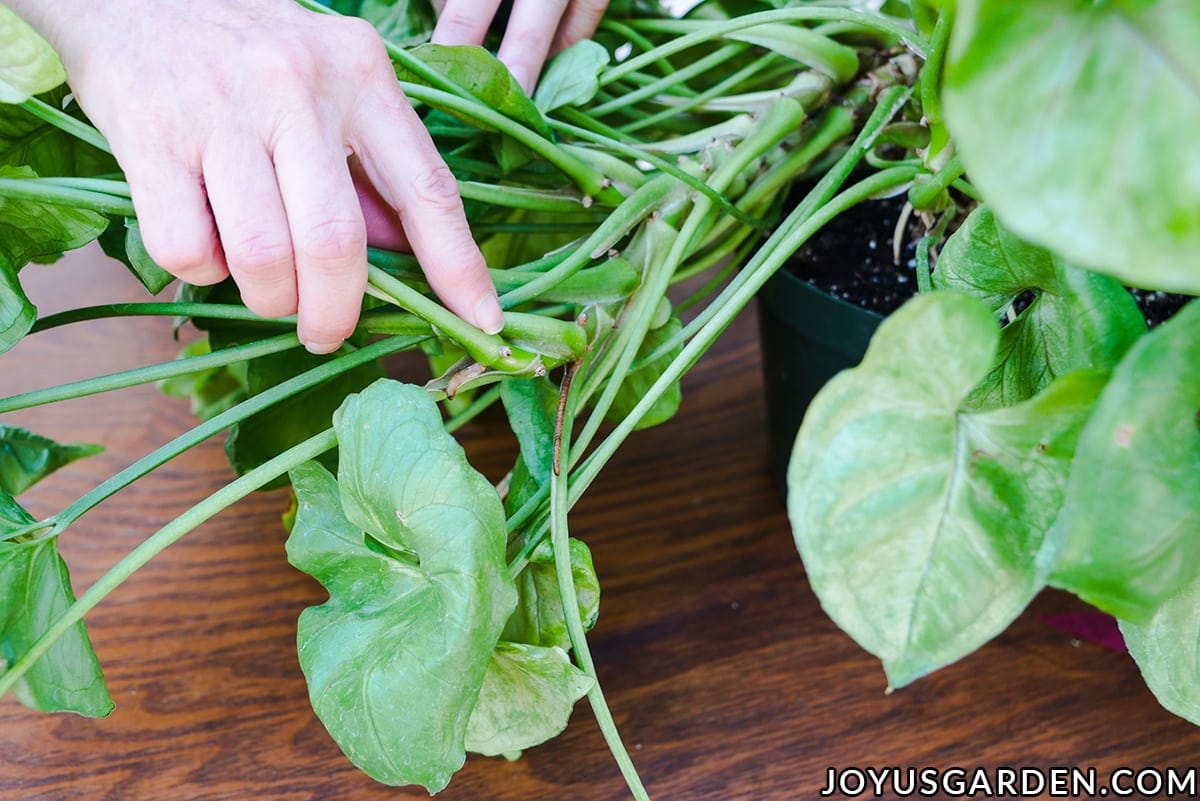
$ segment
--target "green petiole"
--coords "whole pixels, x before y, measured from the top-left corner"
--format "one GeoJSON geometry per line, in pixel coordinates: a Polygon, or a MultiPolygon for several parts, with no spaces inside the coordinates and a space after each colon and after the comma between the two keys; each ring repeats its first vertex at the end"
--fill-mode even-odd
{"type": "Polygon", "coordinates": [[[8,412],[130,387],[223,366],[293,349],[300,345],[295,333],[287,333],[264,340],[228,348],[203,355],[174,360],[19,394],[0,399],[0,413],[8,412]]]}

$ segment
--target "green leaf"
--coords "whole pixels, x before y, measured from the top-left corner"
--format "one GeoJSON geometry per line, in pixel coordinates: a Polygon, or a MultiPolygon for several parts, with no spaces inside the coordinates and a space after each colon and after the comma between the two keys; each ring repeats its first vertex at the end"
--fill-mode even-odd
{"type": "Polygon", "coordinates": [[[567,48],[550,60],[534,93],[534,104],[544,113],[566,106],[579,106],[591,101],[599,89],[599,76],[610,60],[608,50],[597,42],[590,40],[582,40],[567,48]]]}
{"type": "MultiPolygon", "coordinates": [[[[89,177],[117,171],[118,167],[113,157],[31,114],[17,105],[0,105],[0,166],[28,166],[41,176],[70,176],[89,177]]],[[[41,100],[57,108],[62,108],[69,92],[65,85],[41,96],[41,100]]]]}
{"type": "MultiPolygon", "coordinates": [[[[454,46],[426,44],[413,49],[411,54],[454,82],[494,110],[529,127],[546,138],[552,135],[548,124],[538,109],[503,63],[481,46],[454,46]]],[[[397,64],[397,75],[401,80],[416,83],[425,83],[418,77],[397,64]]]]}
{"type": "Polygon", "coordinates": [[[1200,559],[1200,469],[1200,303],[1192,302],[1166,323],[1140,339],[1115,372],[1081,438],[1063,513],[1064,544],[1051,581],[1101,608],[1127,620],[1145,620],[1171,595],[1194,578],[1200,559]]]}
{"type": "Polygon", "coordinates": [[[19,17],[5,6],[0,5],[0,104],[14,104],[24,102],[33,96],[52,89],[66,80],[65,70],[53,48],[19,17]]]}
{"type": "Polygon", "coordinates": [[[1021,294],[1033,292],[1030,305],[1003,329],[997,363],[971,395],[970,406],[982,409],[1012,405],[1034,396],[1057,377],[1082,368],[1111,370],[1147,327],[1131,295],[1115,279],[1070,266],[1049,251],[1023,241],[1003,227],[987,207],[978,207],[946,242],[933,273],[934,288],[964,291],[982,300],[1000,317],[1021,294]]]}
{"type": "Polygon", "coordinates": [[[1130,653],[1136,661],[1146,683],[1164,708],[1195,724],[1200,725],[1200,575],[1196,575],[1186,585],[1164,601],[1144,624],[1121,619],[1120,628],[1130,653]]]}
{"type": "Polygon", "coordinates": [[[1200,162],[1191,133],[1200,127],[1200,61],[1193,56],[1200,38],[1200,5],[1191,0],[1111,0],[1102,3],[1071,0],[1014,3],[1009,0],[961,0],[945,73],[943,110],[972,181],[1005,224],[1022,237],[1055,250],[1073,263],[1106,272],[1135,285],[1200,294],[1200,162]]]}
{"type": "Polygon", "coordinates": [[[16,497],[34,484],[70,462],[102,452],[103,446],[91,444],[61,444],[45,437],[18,427],[0,426],[0,492],[16,497]]]}
{"type": "MultiPolygon", "coordinates": [[[[247,390],[246,363],[237,363],[163,380],[157,386],[167,396],[189,398],[191,413],[203,420],[207,420],[225,411],[245,399],[247,390]]],[[[179,359],[205,355],[211,352],[209,340],[207,335],[186,345],[179,353],[179,359]]]]}
{"type": "MultiPolygon", "coordinates": [[[[9,350],[28,332],[36,318],[36,309],[22,290],[17,274],[19,270],[35,258],[52,255],[81,246],[95,239],[108,225],[107,217],[96,213],[72,208],[0,196],[0,353],[9,350]]],[[[0,166],[0,178],[31,178],[37,175],[27,167],[0,166]]]]}
{"type": "MultiPolygon", "coordinates": [[[[529,563],[516,579],[519,598],[517,607],[504,630],[503,639],[513,642],[570,650],[571,645],[558,586],[552,547],[546,539],[532,553],[529,563]]],[[[578,614],[586,630],[593,628],[599,616],[600,588],[589,548],[581,541],[571,538],[569,544],[573,578],[578,598],[578,614]]]]}
{"type": "MultiPolygon", "coordinates": [[[[57,552],[56,538],[28,539],[18,536],[17,540],[0,540],[0,674],[31,647],[75,601],[66,565],[57,552]]],[[[26,706],[45,712],[68,711],[91,717],[103,717],[111,712],[113,704],[84,624],[81,620],[55,643],[16,683],[13,690],[15,697],[26,706]]],[[[0,537],[10,536],[36,521],[6,493],[0,492],[0,537]]]]}
{"type": "MultiPolygon", "coordinates": [[[[683,350],[680,342],[657,359],[629,373],[624,380],[607,415],[608,419],[616,422],[628,415],[670,363],[683,350]]],[[[680,384],[677,380],[659,398],[637,424],[636,429],[648,428],[665,422],[674,416],[678,409],[682,399],[680,384]]],[[[682,330],[682,324],[678,317],[671,316],[665,324],[648,332],[638,352],[635,363],[639,362],[682,330]]]]}
{"type": "Polygon", "coordinates": [[[152,295],[156,295],[176,278],[154,262],[146,250],[140,232],[140,227],[136,219],[126,218],[122,221],[114,221],[100,238],[100,243],[105,254],[122,262],[152,295]]]}
{"type": "Polygon", "coordinates": [[[529,480],[518,483],[515,474],[510,486],[510,496],[517,495],[520,499],[513,511],[537,488],[549,483],[552,469],[553,455],[553,440],[555,431],[559,397],[559,390],[545,377],[506,381],[501,384],[501,398],[511,428],[517,439],[519,447],[518,461],[522,468],[522,474],[529,480]]]}
{"type": "Polygon", "coordinates": [[[292,471],[299,508],[287,548],[290,562],[319,581],[330,592],[330,601],[301,613],[298,635],[299,654],[315,711],[348,757],[371,777],[388,784],[423,784],[431,793],[443,788],[465,759],[464,738],[493,651],[516,599],[504,556],[505,522],[499,498],[487,480],[469,466],[461,449],[443,429],[438,409],[423,390],[382,380],[346,401],[334,419],[342,455],[337,482],[315,462],[292,471]]]}
{"type": "Polygon", "coordinates": [[[983,303],[959,293],[937,292],[915,297],[880,326],[860,367],[841,373],[818,394],[804,417],[789,470],[789,517],[811,583],[829,615],[862,646],[882,659],[891,686],[898,687],[964,656],[1003,630],[1045,583],[1036,557],[1060,507],[1075,442],[1103,384],[1103,375],[1083,372],[1061,378],[1033,399],[1014,407],[984,412],[966,411],[966,398],[992,365],[1000,338],[995,319],[983,303]]]}
{"type": "Polygon", "coordinates": [[[533,747],[555,737],[565,729],[574,704],[590,690],[595,681],[571,664],[565,651],[559,648],[547,648],[501,641],[492,654],[483,683],[478,702],[470,718],[465,742],[467,750],[489,756],[507,755],[533,747]]]}

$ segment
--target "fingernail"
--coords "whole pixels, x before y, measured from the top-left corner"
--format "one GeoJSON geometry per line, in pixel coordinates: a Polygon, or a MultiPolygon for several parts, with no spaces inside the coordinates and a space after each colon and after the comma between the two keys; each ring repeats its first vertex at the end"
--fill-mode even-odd
{"type": "Polygon", "coordinates": [[[479,299],[474,310],[475,323],[484,332],[490,334],[497,334],[504,328],[503,314],[496,296],[492,294],[488,294],[479,299]]]}
{"type": "Polygon", "coordinates": [[[315,355],[325,355],[333,352],[337,350],[341,347],[341,342],[326,343],[318,342],[306,342],[303,343],[306,350],[315,355]]]}

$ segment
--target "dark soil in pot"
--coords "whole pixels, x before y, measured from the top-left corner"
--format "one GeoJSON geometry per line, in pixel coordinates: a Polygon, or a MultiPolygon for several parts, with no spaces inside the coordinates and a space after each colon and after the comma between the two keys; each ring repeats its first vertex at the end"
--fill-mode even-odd
{"type": "MultiPolygon", "coordinates": [[[[832,221],[765,285],[759,296],[760,319],[772,469],[780,486],[784,487],[791,447],[807,406],[823,385],[839,371],[859,364],[871,337],[882,320],[916,293],[915,252],[921,229],[915,214],[905,225],[897,264],[894,237],[907,198],[903,196],[861,204],[832,221]]],[[[1151,327],[1166,320],[1193,297],[1166,293],[1130,290],[1151,327]]],[[[1015,305],[1019,312],[1022,305],[1020,298],[1015,305]]]]}

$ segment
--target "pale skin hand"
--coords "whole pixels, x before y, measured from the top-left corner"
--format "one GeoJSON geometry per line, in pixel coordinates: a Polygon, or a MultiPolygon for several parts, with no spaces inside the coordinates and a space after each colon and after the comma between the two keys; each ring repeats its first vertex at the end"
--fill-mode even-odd
{"type": "MultiPolygon", "coordinates": [[[[549,56],[594,34],[609,0],[515,0],[497,56],[509,69],[526,92],[532,92],[544,63],[549,56]]],[[[481,45],[490,23],[496,12],[501,0],[433,0],[439,17],[432,39],[434,43],[452,45],[481,45]]]]}
{"type": "Polygon", "coordinates": [[[298,336],[309,350],[323,354],[335,350],[355,327],[366,282],[366,245],[411,246],[435,292],[451,310],[491,334],[504,324],[496,294],[466,221],[454,179],[399,88],[381,40],[366,21],[313,14],[286,0],[105,0],[5,0],[59,49],[79,104],[107,138],[128,179],[147,251],[165,270],[190,283],[206,286],[232,274],[249,309],[267,317],[298,313],[298,336]]]}

